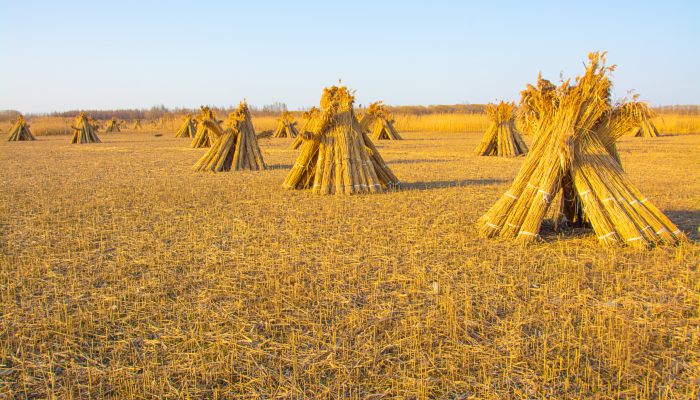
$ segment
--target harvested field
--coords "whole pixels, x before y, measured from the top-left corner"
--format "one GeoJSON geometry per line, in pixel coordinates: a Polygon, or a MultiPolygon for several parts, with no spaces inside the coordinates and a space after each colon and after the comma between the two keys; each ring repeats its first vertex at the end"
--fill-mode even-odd
{"type": "Polygon", "coordinates": [[[129,398],[427,398],[698,398],[700,387],[700,134],[672,135],[649,140],[626,137],[618,143],[623,166],[637,187],[689,235],[691,243],[645,250],[600,247],[592,231],[544,232],[545,242],[526,246],[478,238],[474,224],[508,188],[524,158],[477,157],[473,152],[483,133],[400,132],[405,140],[375,144],[404,188],[373,195],[329,196],[282,189],[282,184],[298,153],[286,140],[259,140],[268,170],[196,174],[190,168],[208,149],[189,149],[189,139],[174,139],[171,132],[130,132],[101,136],[103,143],[71,146],[69,136],[44,136],[33,142],[0,143],[0,397],[129,398]]]}

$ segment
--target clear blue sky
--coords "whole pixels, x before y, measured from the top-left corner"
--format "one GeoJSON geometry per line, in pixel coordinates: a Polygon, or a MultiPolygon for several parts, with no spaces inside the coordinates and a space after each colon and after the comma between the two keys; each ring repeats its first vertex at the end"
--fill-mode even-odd
{"type": "Polygon", "coordinates": [[[700,104],[700,1],[474,1],[246,1],[242,2],[124,1],[0,1],[0,109],[15,109],[25,112],[44,112],[74,109],[146,108],[160,103],[170,107],[198,107],[201,103],[226,107],[244,98],[258,106],[278,101],[287,103],[291,109],[317,104],[322,88],[341,80],[356,91],[359,104],[379,99],[394,105],[480,103],[503,99],[516,100],[524,85],[535,80],[538,70],[551,80],[580,73],[588,51],[599,49],[609,51],[609,62],[619,65],[614,77],[615,97],[624,97],[631,88],[653,104],[700,104]]]}

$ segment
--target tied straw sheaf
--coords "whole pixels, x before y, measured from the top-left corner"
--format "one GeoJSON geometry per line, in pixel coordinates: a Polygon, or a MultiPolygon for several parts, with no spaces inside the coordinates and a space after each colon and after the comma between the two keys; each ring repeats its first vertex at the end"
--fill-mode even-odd
{"type": "Polygon", "coordinates": [[[79,144],[98,143],[102,143],[97,135],[95,127],[89,122],[87,115],[82,111],[76,119],[75,124],[76,125],[71,127],[74,132],[71,140],[71,144],[79,144]]]}
{"type": "Polygon", "coordinates": [[[315,124],[314,120],[320,116],[320,110],[316,107],[312,107],[311,109],[303,113],[302,115],[305,120],[304,124],[300,132],[296,137],[291,146],[294,149],[298,149],[302,145],[305,140],[304,138],[313,135],[309,131],[315,124]]]}
{"type": "Polygon", "coordinates": [[[106,133],[112,133],[121,132],[119,125],[116,118],[114,117],[112,118],[111,118],[106,127],[105,130],[106,133]]]}
{"type": "Polygon", "coordinates": [[[364,114],[360,119],[360,125],[365,131],[369,133],[372,139],[377,140],[403,140],[394,125],[394,121],[387,107],[381,102],[374,102],[369,105],[364,114]]]}
{"type": "Polygon", "coordinates": [[[28,124],[22,115],[18,115],[15,123],[12,128],[8,137],[8,141],[31,141],[36,140],[32,134],[29,128],[28,124]]]}
{"type": "Polygon", "coordinates": [[[632,129],[632,136],[639,137],[652,138],[660,136],[658,130],[651,119],[655,116],[647,103],[636,101],[637,97],[635,94],[634,103],[633,101],[634,107],[630,110],[639,121],[637,126],[632,129]]]}
{"type": "Polygon", "coordinates": [[[203,148],[210,147],[219,137],[223,131],[219,120],[216,119],[212,110],[206,106],[202,106],[199,117],[199,122],[197,126],[195,135],[191,143],[190,147],[195,148],[203,148]]]}
{"type": "Polygon", "coordinates": [[[196,130],[195,121],[191,114],[188,114],[184,116],[182,124],[178,130],[175,135],[176,138],[194,138],[196,135],[196,130]]]}
{"type": "Polygon", "coordinates": [[[311,119],[308,130],[302,133],[304,139],[299,156],[284,182],[284,187],[290,189],[311,189],[314,193],[327,194],[345,194],[378,192],[384,189],[397,186],[399,181],[388,167],[376,148],[360,125],[353,111],[354,97],[346,87],[332,87],[324,89],[321,101],[321,112],[319,116],[311,119]]]}
{"type": "MultiPolygon", "coordinates": [[[[600,241],[606,244],[627,244],[637,247],[645,247],[654,243],[675,243],[685,238],[682,232],[637,189],[623,170],[614,142],[639,122],[632,110],[634,103],[612,106],[610,99],[611,83],[608,76],[615,68],[605,66],[605,53],[591,53],[584,75],[577,78],[573,85],[567,80],[560,85],[553,94],[549,90],[547,96],[551,95],[550,110],[541,114],[533,124],[534,143],[523,166],[509,189],[479,221],[479,231],[485,237],[515,238],[522,242],[531,242],[537,238],[545,215],[556,195],[561,191],[560,216],[569,220],[584,219],[592,226],[600,241]]],[[[538,96],[535,91],[528,94],[538,96]]]]}
{"type": "Polygon", "coordinates": [[[290,112],[284,111],[278,121],[278,124],[272,136],[275,138],[296,138],[299,133],[296,127],[296,121],[294,121],[293,117],[290,112]]]}
{"type": "Polygon", "coordinates": [[[490,104],[486,107],[486,112],[489,118],[490,123],[480,143],[475,150],[476,154],[482,156],[491,156],[514,157],[526,154],[528,149],[520,134],[517,131],[515,125],[514,103],[509,103],[501,101],[498,105],[490,104]]]}
{"type": "Polygon", "coordinates": [[[259,146],[248,108],[245,102],[241,102],[237,110],[229,115],[227,129],[219,135],[211,147],[199,161],[193,167],[193,171],[207,171],[218,172],[234,170],[262,170],[266,168],[259,146]]]}

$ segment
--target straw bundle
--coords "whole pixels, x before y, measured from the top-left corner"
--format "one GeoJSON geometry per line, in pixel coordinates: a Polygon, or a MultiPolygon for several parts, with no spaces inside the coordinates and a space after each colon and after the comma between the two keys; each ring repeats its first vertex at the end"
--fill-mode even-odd
{"type": "MultiPolygon", "coordinates": [[[[487,237],[515,238],[523,242],[531,242],[538,237],[542,222],[554,198],[561,192],[560,213],[568,219],[586,218],[602,243],[609,244],[627,244],[638,247],[645,247],[653,243],[674,243],[684,238],[683,233],[634,186],[616,158],[609,151],[605,143],[612,141],[619,132],[610,130],[610,126],[625,126],[615,120],[615,108],[610,105],[610,83],[608,75],[615,67],[605,67],[605,53],[591,53],[585,74],[571,86],[567,80],[557,90],[557,104],[550,113],[541,116],[534,133],[535,141],[525,162],[508,191],[501,198],[479,221],[480,234],[487,237]],[[579,201],[580,207],[572,206],[579,201]]],[[[625,118],[625,109],[619,109],[617,115],[625,118]]]]}
{"type": "Polygon", "coordinates": [[[556,93],[556,85],[552,84],[549,80],[543,79],[539,73],[536,86],[528,84],[525,89],[521,93],[521,100],[516,115],[516,124],[518,131],[525,135],[530,135],[536,128],[541,116],[551,113],[556,105],[557,98],[556,93]]]}
{"type": "Polygon", "coordinates": [[[284,187],[290,189],[311,189],[314,193],[329,194],[343,194],[377,192],[381,191],[383,187],[394,187],[400,183],[386,164],[376,148],[360,125],[353,111],[354,96],[344,87],[325,88],[321,100],[321,115],[311,119],[309,129],[302,133],[305,137],[300,154],[284,182],[284,187]]]}
{"type": "Polygon", "coordinates": [[[142,127],[141,121],[140,119],[136,119],[134,123],[133,128],[135,130],[141,129],[142,127]]]}
{"type": "Polygon", "coordinates": [[[193,117],[189,114],[183,118],[183,123],[179,129],[176,133],[175,138],[194,138],[196,134],[196,129],[193,117]]]}
{"type": "Polygon", "coordinates": [[[309,130],[314,124],[314,119],[318,118],[320,114],[320,110],[316,107],[312,107],[309,111],[304,112],[303,115],[305,122],[302,128],[301,133],[303,134],[298,134],[293,142],[291,147],[294,149],[298,149],[303,143],[305,139],[309,134],[304,135],[304,133],[309,132],[309,130]]]}
{"type": "Polygon", "coordinates": [[[278,125],[272,136],[275,138],[285,138],[283,137],[296,138],[299,133],[296,127],[296,122],[288,111],[284,111],[279,119],[278,125]]]}
{"type": "Polygon", "coordinates": [[[19,115],[13,127],[12,128],[8,137],[8,141],[31,141],[36,140],[29,129],[29,126],[23,116],[19,115]]]}
{"type": "Polygon", "coordinates": [[[216,140],[208,151],[193,167],[194,171],[209,171],[218,172],[234,170],[262,170],[266,168],[257,140],[248,108],[245,102],[241,102],[238,109],[228,117],[230,125],[216,140]]]}
{"type": "Polygon", "coordinates": [[[200,148],[209,147],[216,141],[223,131],[219,122],[215,117],[212,110],[208,107],[201,107],[201,110],[198,123],[193,141],[191,143],[191,148],[200,148]]]}
{"type": "Polygon", "coordinates": [[[483,156],[492,156],[513,157],[526,154],[528,150],[526,145],[515,127],[514,118],[514,113],[515,107],[514,103],[507,103],[502,101],[497,105],[489,104],[486,110],[490,123],[480,143],[475,150],[476,154],[483,156]]]}
{"type": "Polygon", "coordinates": [[[101,128],[100,122],[97,120],[91,117],[88,118],[89,123],[93,129],[94,132],[98,132],[101,128]]]}
{"type": "Polygon", "coordinates": [[[366,131],[370,132],[371,138],[375,140],[402,140],[402,138],[396,129],[393,124],[393,120],[389,111],[381,102],[375,102],[370,104],[366,111],[360,120],[360,124],[366,131]]]}
{"type": "Polygon", "coordinates": [[[651,138],[660,136],[660,135],[656,127],[652,121],[653,115],[652,111],[646,102],[638,102],[635,97],[633,102],[634,106],[631,111],[633,112],[639,121],[638,125],[632,129],[632,135],[635,137],[642,137],[651,138]]]}
{"type": "Polygon", "coordinates": [[[106,128],[105,131],[106,132],[110,133],[115,132],[120,132],[119,124],[117,122],[116,118],[113,117],[108,123],[106,128]]]}
{"type": "Polygon", "coordinates": [[[81,112],[79,116],[76,119],[75,124],[76,126],[71,127],[74,131],[73,138],[72,136],[71,144],[99,143],[101,142],[95,131],[93,127],[90,123],[85,113],[81,112]]]}

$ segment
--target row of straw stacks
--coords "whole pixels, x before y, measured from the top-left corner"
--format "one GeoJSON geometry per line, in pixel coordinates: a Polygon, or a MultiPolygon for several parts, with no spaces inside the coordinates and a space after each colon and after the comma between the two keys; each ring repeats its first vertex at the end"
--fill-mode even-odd
{"type": "Polygon", "coordinates": [[[489,118],[490,123],[480,143],[475,150],[476,154],[482,156],[491,156],[514,157],[526,154],[528,149],[521,136],[516,129],[515,124],[515,104],[501,101],[498,105],[490,104],[486,107],[486,112],[489,118]]]}
{"type": "Polygon", "coordinates": [[[684,238],[682,232],[637,189],[623,170],[614,146],[615,141],[631,129],[638,121],[625,105],[614,106],[610,100],[611,85],[609,74],[615,68],[605,66],[605,53],[592,53],[584,75],[577,78],[575,82],[565,81],[554,92],[551,110],[543,113],[533,124],[534,143],[522,167],[509,189],[479,221],[480,234],[487,237],[515,238],[522,242],[531,242],[537,238],[545,215],[558,195],[560,199],[558,218],[581,219],[592,226],[600,242],[607,244],[626,244],[637,247],[645,247],[654,243],[675,243],[684,238]]]}
{"type": "Polygon", "coordinates": [[[245,102],[241,102],[237,110],[229,115],[227,123],[227,129],[219,135],[210,148],[197,162],[193,167],[193,171],[205,171],[220,172],[234,170],[265,170],[266,166],[259,146],[248,108],[245,102]]]}
{"type": "Polygon", "coordinates": [[[29,128],[29,125],[21,114],[18,115],[15,123],[12,128],[8,137],[8,141],[32,141],[36,139],[32,134],[29,128]]]}
{"type": "Polygon", "coordinates": [[[385,162],[363,128],[359,124],[353,109],[354,97],[346,87],[333,87],[324,89],[321,101],[321,111],[319,116],[311,119],[308,128],[301,134],[305,136],[301,147],[301,151],[295,163],[285,180],[284,187],[288,189],[311,189],[313,193],[328,194],[344,194],[378,192],[398,185],[399,181],[385,162]]]}

